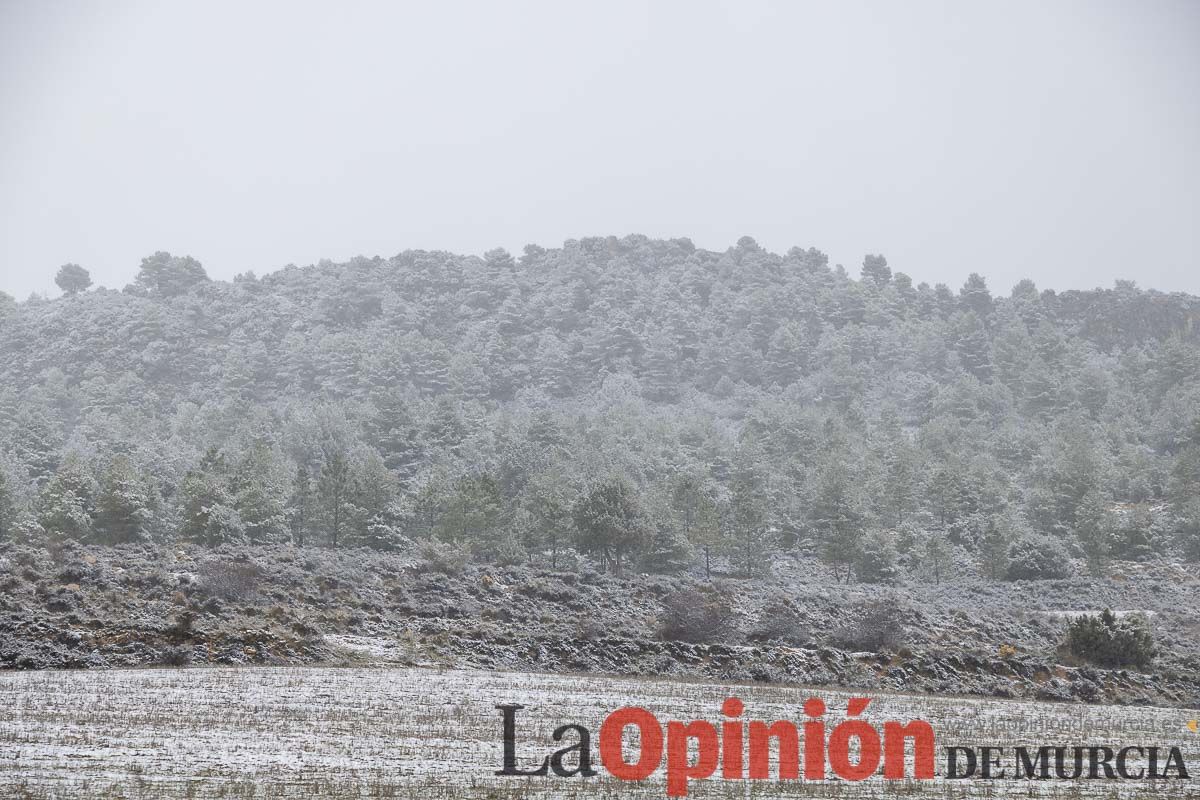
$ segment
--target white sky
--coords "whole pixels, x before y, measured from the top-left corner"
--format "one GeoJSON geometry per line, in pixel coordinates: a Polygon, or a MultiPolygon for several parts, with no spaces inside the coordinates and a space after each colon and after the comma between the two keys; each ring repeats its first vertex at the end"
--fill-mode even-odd
{"type": "Polygon", "coordinates": [[[960,285],[969,271],[980,271],[1001,294],[1026,275],[1045,288],[1088,288],[1128,277],[1149,288],[1200,291],[1200,1],[1074,2],[547,2],[541,3],[55,2],[0,0],[0,288],[22,299],[33,291],[57,294],[52,275],[67,260],[89,268],[96,283],[119,288],[132,280],[142,256],[161,248],[200,259],[212,277],[415,248],[473,252],[594,235],[690,236],[698,245],[721,250],[746,233],[773,250],[816,245],[856,274],[864,252],[880,252],[915,279],[960,285]]]}

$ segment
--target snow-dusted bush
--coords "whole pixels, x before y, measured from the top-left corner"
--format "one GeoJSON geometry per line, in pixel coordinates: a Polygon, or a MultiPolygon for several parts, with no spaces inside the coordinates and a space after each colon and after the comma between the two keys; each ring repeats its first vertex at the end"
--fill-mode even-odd
{"type": "Polygon", "coordinates": [[[1063,545],[1051,537],[1031,533],[1027,533],[1012,543],[1009,548],[1006,578],[1011,581],[1020,580],[1036,580],[1065,578],[1070,575],[1070,557],[1063,545]]]}
{"type": "Polygon", "coordinates": [[[660,639],[670,641],[709,642],[723,638],[729,631],[733,615],[731,598],[724,592],[714,588],[684,589],[668,595],[663,601],[664,610],[658,632],[660,639]]]}
{"type": "Polygon", "coordinates": [[[846,650],[873,652],[896,649],[904,645],[905,633],[903,622],[903,610],[895,598],[882,598],[877,600],[869,601],[846,615],[847,621],[833,630],[830,637],[834,645],[846,650]]]}
{"type": "Polygon", "coordinates": [[[1147,667],[1157,653],[1148,621],[1143,615],[1133,614],[1119,618],[1106,608],[1100,615],[1082,615],[1067,624],[1067,646],[1074,655],[1102,666],[1111,667],[1135,666],[1147,667]]]}
{"type": "Polygon", "coordinates": [[[450,544],[446,544],[431,539],[422,543],[419,552],[422,562],[418,565],[418,569],[423,572],[436,572],[452,576],[461,575],[465,569],[469,556],[468,552],[463,548],[450,544]]]}
{"type": "Polygon", "coordinates": [[[771,602],[763,607],[753,628],[748,632],[747,637],[750,641],[776,642],[794,646],[803,646],[809,643],[811,635],[802,617],[793,604],[782,598],[771,602]]]}

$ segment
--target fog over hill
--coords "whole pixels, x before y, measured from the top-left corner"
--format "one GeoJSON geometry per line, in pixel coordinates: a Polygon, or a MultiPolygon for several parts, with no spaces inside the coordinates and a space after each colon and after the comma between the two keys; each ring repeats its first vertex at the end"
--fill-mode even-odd
{"type": "Polygon", "coordinates": [[[821,556],[840,579],[896,580],[905,565],[953,564],[998,578],[1066,575],[1072,556],[1101,571],[1109,560],[1144,560],[1200,550],[1200,298],[1118,284],[1113,289],[1055,294],[1024,280],[1005,295],[970,273],[959,288],[921,284],[870,254],[854,277],[813,248],[768,253],[747,236],[724,252],[699,250],[688,241],[631,236],[572,240],[553,250],[530,244],[518,258],[496,249],[482,258],[419,250],[210,282],[198,260],[161,253],[149,256],[124,291],[89,290],[86,269],[61,270],[62,299],[0,302],[0,537],[108,543],[159,540],[391,547],[432,538],[487,560],[552,560],[570,546],[609,566],[672,571],[719,560],[734,574],[768,568],[762,553],[799,551],[821,556]]]}

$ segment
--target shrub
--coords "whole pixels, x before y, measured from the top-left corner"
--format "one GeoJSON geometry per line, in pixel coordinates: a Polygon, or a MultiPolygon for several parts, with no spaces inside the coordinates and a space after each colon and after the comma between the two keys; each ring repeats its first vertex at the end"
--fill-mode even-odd
{"type": "Polygon", "coordinates": [[[664,612],[658,631],[660,639],[671,641],[706,642],[720,639],[728,631],[730,622],[733,616],[732,605],[728,595],[716,590],[683,589],[672,593],[663,599],[664,612]]]}
{"type": "Polygon", "coordinates": [[[169,637],[174,641],[180,642],[185,641],[191,638],[194,632],[195,613],[189,610],[185,610],[180,613],[169,627],[167,631],[169,637]]]}
{"type": "Polygon", "coordinates": [[[811,637],[797,610],[790,604],[782,600],[776,600],[763,607],[755,625],[747,637],[750,641],[767,642],[780,642],[793,646],[803,646],[809,642],[811,637]]]}
{"type": "Polygon", "coordinates": [[[887,598],[868,602],[849,614],[850,621],[834,629],[831,635],[831,642],[842,649],[876,652],[886,649],[896,650],[904,644],[905,633],[903,623],[903,612],[898,601],[887,598]]]}
{"type": "Polygon", "coordinates": [[[578,621],[576,628],[576,637],[583,640],[590,641],[596,641],[603,638],[609,634],[608,630],[600,621],[590,618],[585,618],[578,621]]]}
{"type": "Polygon", "coordinates": [[[465,549],[449,544],[445,544],[432,540],[422,543],[419,552],[423,562],[423,571],[432,571],[451,576],[461,575],[465,569],[468,559],[468,554],[465,549]]]}
{"type": "Polygon", "coordinates": [[[517,586],[516,590],[522,594],[538,599],[558,603],[569,603],[577,598],[577,591],[556,577],[537,576],[517,586]]]}
{"type": "Polygon", "coordinates": [[[1073,655],[1101,666],[1114,667],[1135,666],[1141,668],[1148,666],[1153,659],[1156,651],[1148,621],[1141,615],[1131,615],[1119,619],[1106,608],[1100,615],[1083,615],[1069,622],[1067,628],[1067,646],[1073,655]]]}
{"type": "Polygon", "coordinates": [[[160,653],[159,660],[163,665],[180,667],[188,665],[191,661],[192,656],[189,648],[182,646],[167,647],[160,653]]]}
{"type": "Polygon", "coordinates": [[[70,583],[81,584],[87,581],[95,572],[94,568],[82,561],[78,560],[60,569],[57,575],[58,580],[63,583],[70,583]]]}
{"type": "Polygon", "coordinates": [[[1005,577],[1011,581],[1057,579],[1068,577],[1070,573],[1070,559],[1064,547],[1057,541],[1049,537],[1027,534],[1011,544],[1008,551],[1008,563],[1005,577]]]}
{"type": "Polygon", "coordinates": [[[250,561],[232,560],[211,560],[201,565],[198,571],[202,586],[211,595],[229,601],[238,601],[246,599],[256,592],[262,574],[260,568],[250,561]]]}

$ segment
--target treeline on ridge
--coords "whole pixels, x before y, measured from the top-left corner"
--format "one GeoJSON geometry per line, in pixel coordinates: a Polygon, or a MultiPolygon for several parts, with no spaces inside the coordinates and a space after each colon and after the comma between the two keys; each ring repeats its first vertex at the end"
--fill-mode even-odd
{"type": "Polygon", "coordinates": [[[1101,573],[1111,561],[1200,555],[1200,299],[1118,283],[1113,289],[1056,293],[1023,281],[999,297],[974,273],[957,289],[915,283],[880,256],[867,255],[857,279],[812,248],[772,254],[747,237],[722,253],[697,249],[688,241],[629,236],[572,240],[553,250],[530,245],[518,259],[499,249],[478,257],[423,251],[211,281],[197,260],[156,252],[123,291],[92,289],[86,269],[66,264],[57,275],[64,297],[0,301],[0,541],[121,543],[147,540],[392,548],[418,543],[483,560],[567,564],[583,555],[613,569],[762,571],[779,552],[821,557],[839,580],[894,581],[908,573],[939,581],[965,571],[1000,580],[1066,576],[1076,562],[1101,573]]]}

